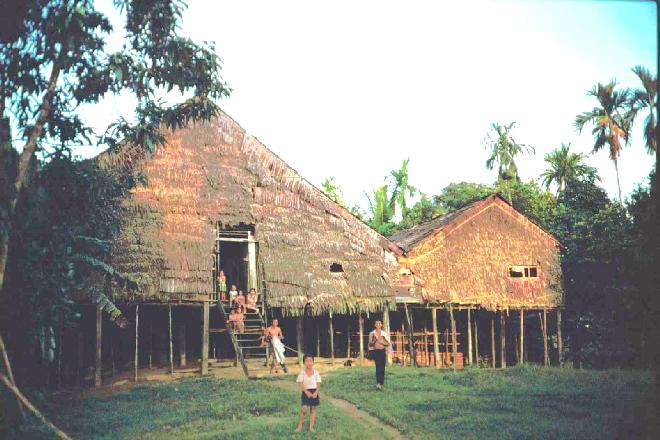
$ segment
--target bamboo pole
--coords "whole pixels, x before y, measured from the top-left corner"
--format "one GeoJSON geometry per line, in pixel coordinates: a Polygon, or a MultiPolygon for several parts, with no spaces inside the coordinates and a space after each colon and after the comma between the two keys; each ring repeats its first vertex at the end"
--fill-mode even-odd
{"type": "Polygon", "coordinates": [[[501,365],[500,363],[501,368],[506,368],[506,320],[503,311],[500,311],[500,351],[501,365]]]}
{"type": "Polygon", "coordinates": [[[209,302],[204,300],[203,307],[203,311],[202,336],[201,371],[201,375],[208,375],[208,365],[209,343],[209,302]]]}
{"type": "Polygon", "coordinates": [[[97,305],[95,309],[96,309],[96,341],[95,364],[95,370],[94,383],[95,387],[101,386],[102,382],[102,315],[102,311],[101,307],[97,305]]]}
{"type": "Polygon", "coordinates": [[[557,312],[557,327],[558,349],[558,360],[560,367],[563,366],[563,346],[561,326],[561,311],[558,307],[557,312]]]}
{"type": "Polygon", "coordinates": [[[317,319],[316,326],[316,357],[319,358],[320,358],[321,354],[320,347],[320,324],[317,319]]]}
{"type": "Polygon", "coordinates": [[[139,304],[136,304],[135,319],[135,336],[134,359],[134,382],[138,382],[138,363],[139,357],[138,359],[139,354],[138,350],[139,344],[139,304]]]}
{"type": "Polygon", "coordinates": [[[331,365],[334,365],[335,361],[334,337],[333,320],[333,315],[331,311],[329,314],[329,333],[330,345],[331,365]]]}
{"type": "Polygon", "coordinates": [[[520,311],[520,343],[519,352],[520,350],[519,359],[519,364],[524,364],[524,311],[522,308],[520,311]]]}
{"type": "Polygon", "coordinates": [[[451,359],[449,353],[449,329],[445,327],[445,356],[443,364],[443,368],[446,362],[448,366],[451,362],[451,359]]]}
{"type": "Polygon", "coordinates": [[[478,328],[478,324],[477,326],[478,320],[478,316],[474,316],[474,337],[475,357],[475,362],[478,366],[479,364],[479,347],[478,328]]]}
{"type": "Polygon", "coordinates": [[[170,370],[170,374],[174,374],[174,358],[173,347],[172,324],[172,308],[169,304],[168,311],[168,326],[169,348],[169,358],[170,370]]]}
{"type": "MultiPolygon", "coordinates": [[[[3,361],[8,378],[11,384],[15,386],[15,382],[12,369],[2,335],[0,333],[0,350],[2,354],[3,361]]],[[[20,399],[17,395],[17,402],[21,418],[25,417],[24,409],[20,399]]]]}
{"type": "Polygon", "coordinates": [[[549,365],[548,347],[547,328],[547,313],[546,309],[543,309],[542,322],[542,330],[544,350],[544,365],[547,366],[549,365]]]}
{"type": "MultiPolygon", "coordinates": [[[[385,330],[388,334],[390,337],[390,345],[392,341],[390,323],[390,319],[389,310],[385,309],[383,312],[383,325],[385,330]]],[[[386,350],[387,362],[388,365],[392,365],[392,354],[391,345],[390,346],[390,349],[386,350]]]]}
{"type": "Polygon", "coordinates": [[[351,327],[350,322],[348,322],[347,327],[347,358],[351,358],[351,327]]]}
{"type": "Polygon", "coordinates": [[[364,319],[361,312],[360,314],[359,312],[359,355],[360,365],[364,365],[364,336],[363,338],[364,332],[364,319]]]}
{"type": "Polygon", "coordinates": [[[405,330],[404,323],[405,321],[406,320],[402,319],[401,324],[401,336],[400,340],[401,344],[401,348],[402,366],[406,367],[405,356],[405,330]]]}
{"type": "Polygon", "coordinates": [[[423,354],[424,357],[423,362],[426,366],[430,366],[430,358],[428,354],[428,346],[427,329],[426,325],[424,325],[423,330],[423,339],[422,337],[424,347],[423,354]]]}
{"type": "Polygon", "coordinates": [[[54,425],[35,407],[31,403],[11,381],[8,377],[1,373],[0,374],[0,379],[5,385],[25,407],[29,410],[43,423],[51,430],[54,432],[57,438],[65,440],[72,440],[69,436],[54,425]]]}
{"type": "Polygon", "coordinates": [[[496,312],[495,311],[491,317],[491,358],[492,368],[496,368],[496,359],[495,338],[495,316],[496,312]]]}
{"type": "Polygon", "coordinates": [[[467,330],[468,352],[468,365],[472,365],[473,361],[473,351],[472,336],[472,332],[471,313],[470,308],[468,308],[467,311],[467,330]]]}
{"type": "Polygon", "coordinates": [[[437,322],[437,308],[433,307],[432,310],[432,314],[433,336],[434,354],[435,364],[436,368],[440,368],[441,364],[439,349],[438,327],[437,322]]]}
{"type": "Polygon", "coordinates": [[[457,367],[456,364],[457,343],[456,338],[456,324],[453,313],[453,308],[451,303],[449,308],[450,314],[451,329],[452,345],[452,367],[455,372],[457,367]]]}
{"type": "Polygon", "coordinates": [[[297,318],[296,340],[297,338],[297,351],[298,363],[302,368],[303,362],[303,355],[304,357],[303,348],[303,317],[302,315],[297,318]]]}

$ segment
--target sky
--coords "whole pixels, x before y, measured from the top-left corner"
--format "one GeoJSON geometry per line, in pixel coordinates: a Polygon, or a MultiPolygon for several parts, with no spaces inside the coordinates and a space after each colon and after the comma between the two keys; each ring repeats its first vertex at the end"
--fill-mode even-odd
{"type": "MultiPolygon", "coordinates": [[[[196,41],[213,41],[224,63],[223,76],[234,90],[231,97],[219,103],[225,112],[317,187],[325,178],[333,177],[348,204],[367,207],[365,192],[384,184],[384,176],[409,157],[410,183],[429,195],[435,195],[451,182],[493,183],[497,172],[485,169],[488,154],[482,142],[492,122],[516,123],[513,134],[516,141],[534,146],[536,153],[517,160],[522,180],[536,179],[546,167],[543,155],[569,141],[573,152],[590,153],[594,142],[589,126],[581,135],[574,129],[574,116],[596,105],[585,93],[597,83],[615,79],[624,87],[641,87],[630,68],[640,64],[657,73],[657,11],[655,2],[595,1],[491,1],[487,2],[361,1],[310,2],[306,1],[189,1],[181,32],[196,41]]],[[[624,149],[618,163],[624,198],[647,177],[656,159],[645,151],[640,119],[629,147],[624,149]]],[[[616,176],[606,150],[589,156],[587,163],[597,168],[609,196],[616,197],[616,176]]],[[[121,111],[128,104],[120,96],[112,104],[121,111]]]]}

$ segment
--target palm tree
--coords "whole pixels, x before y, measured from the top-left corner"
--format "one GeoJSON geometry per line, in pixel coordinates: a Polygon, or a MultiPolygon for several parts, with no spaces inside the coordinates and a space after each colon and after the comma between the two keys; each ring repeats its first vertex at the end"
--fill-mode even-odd
{"type": "Polygon", "coordinates": [[[553,181],[558,187],[558,193],[562,192],[566,182],[588,175],[593,175],[597,180],[601,180],[596,174],[596,169],[582,163],[586,156],[581,153],[569,153],[571,143],[567,144],[562,143],[561,147],[552,151],[544,156],[544,160],[551,166],[542,173],[542,182],[547,189],[553,181]]]}
{"type": "Polygon", "coordinates": [[[395,217],[399,217],[397,210],[397,206],[400,210],[401,217],[406,212],[407,208],[406,197],[406,193],[412,198],[418,190],[415,187],[409,184],[408,166],[410,159],[404,160],[399,170],[392,170],[390,173],[385,179],[390,179],[391,193],[389,201],[389,206],[395,213],[395,217]]]}
{"type": "Polygon", "coordinates": [[[378,229],[382,225],[388,222],[392,216],[392,210],[389,204],[388,191],[387,185],[385,185],[373,191],[373,197],[371,197],[366,193],[369,204],[369,209],[371,217],[370,223],[373,228],[378,229]]]}
{"type": "Polygon", "coordinates": [[[517,143],[511,135],[511,131],[516,122],[512,122],[508,125],[502,125],[498,123],[491,124],[491,130],[487,135],[482,142],[490,152],[490,156],[486,163],[486,167],[491,171],[497,163],[498,169],[498,181],[503,181],[507,183],[509,203],[512,203],[511,189],[509,183],[512,180],[519,180],[518,169],[515,161],[515,157],[524,152],[534,152],[534,148],[528,145],[517,143]]]}
{"type": "Polygon", "coordinates": [[[575,124],[580,133],[586,124],[592,123],[593,127],[592,134],[596,136],[592,152],[596,152],[608,145],[609,155],[615,166],[619,198],[622,203],[618,166],[618,161],[622,148],[622,141],[628,145],[631,120],[625,112],[630,103],[629,90],[615,90],[617,83],[613,80],[606,84],[599,83],[586,93],[598,100],[599,106],[576,117],[575,124]]]}
{"type": "Polygon", "coordinates": [[[635,66],[632,70],[639,78],[642,83],[643,88],[633,90],[626,118],[630,120],[631,126],[640,110],[648,110],[648,114],[644,122],[644,137],[648,154],[654,154],[657,150],[657,143],[655,135],[657,119],[656,110],[657,76],[651,75],[649,71],[642,66],[635,66]]]}

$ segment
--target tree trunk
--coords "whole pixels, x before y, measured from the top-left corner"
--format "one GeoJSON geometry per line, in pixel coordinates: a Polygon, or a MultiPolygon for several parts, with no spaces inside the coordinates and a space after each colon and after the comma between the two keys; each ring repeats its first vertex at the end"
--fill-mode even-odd
{"type": "Polygon", "coordinates": [[[616,173],[617,183],[618,192],[619,198],[619,203],[623,206],[623,202],[620,184],[619,174],[618,165],[618,159],[614,158],[616,159],[613,160],[616,173]]]}

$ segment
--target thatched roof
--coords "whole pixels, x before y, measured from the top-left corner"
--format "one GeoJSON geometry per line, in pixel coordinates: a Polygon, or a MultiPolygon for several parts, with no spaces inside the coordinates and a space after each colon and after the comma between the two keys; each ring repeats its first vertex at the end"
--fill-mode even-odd
{"type": "Polygon", "coordinates": [[[398,232],[390,237],[406,254],[398,260],[402,265],[410,269],[423,286],[415,292],[425,301],[437,303],[451,303],[459,305],[480,306],[491,309],[504,308],[552,308],[561,304],[563,294],[559,256],[559,243],[555,238],[512,207],[498,194],[493,194],[458,210],[409,229],[398,232]],[[521,279],[509,277],[509,267],[525,265],[538,267],[538,277],[521,279]]]}
{"type": "Polygon", "coordinates": [[[135,176],[143,175],[148,183],[137,185],[124,205],[124,215],[113,253],[113,264],[138,282],[140,299],[159,300],[200,297],[212,291],[212,254],[214,249],[216,224],[231,225],[254,225],[254,236],[258,244],[259,275],[268,289],[269,306],[284,308],[285,313],[298,314],[306,307],[311,313],[344,312],[381,309],[394,297],[389,275],[396,276],[397,263],[392,251],[401,252],[392,243],[326,196],[225,114],[221,113],[216,120],[167,134],[167,143],[150,155],[130,146],[100,156],[102,163],[109,167],[128,169],[135,176]],[[342,264],[344,272],[338,274],[329,272],[332,263],[342,264]]]}

